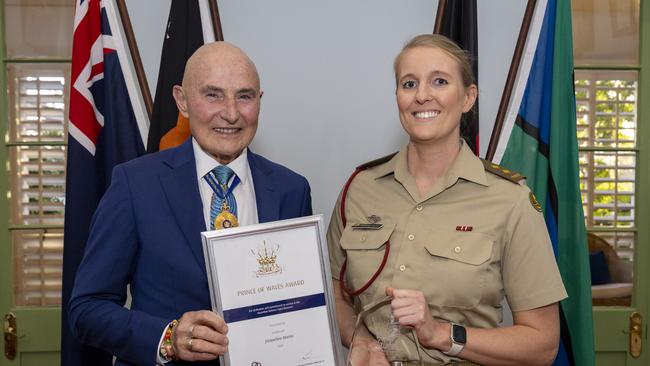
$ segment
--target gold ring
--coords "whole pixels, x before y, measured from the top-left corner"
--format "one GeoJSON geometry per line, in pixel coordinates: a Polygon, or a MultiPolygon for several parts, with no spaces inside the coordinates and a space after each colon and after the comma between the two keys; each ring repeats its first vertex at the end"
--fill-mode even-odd
{"type": "Polygon", "coordinates": [[[192,346],[193,338],[188,338],[187,344],[188,346],[188,348],[191,352],[192,350],[192,346]]]}
{"type": "Polygon", "coordinates": [[[193,338],[193,330],[195,326],[196,325],[192,325],[189,330],[189,337],[192,338],[193,338]]]}

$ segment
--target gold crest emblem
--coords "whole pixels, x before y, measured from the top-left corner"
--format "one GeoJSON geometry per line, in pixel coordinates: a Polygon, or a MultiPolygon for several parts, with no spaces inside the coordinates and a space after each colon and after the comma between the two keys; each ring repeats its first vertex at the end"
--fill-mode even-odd
{"type": "Polygon", "coordinates": [[[534,209],[538,211],[538,212],[542,212],[542,210],[541,205],[540,205],[532,191],[531,191],[529,195],[529,198],[532,205],[534,209]]]}
{"type": "Polygon", "coordinates": [[[254,273],[258,277],[265,276],[282,273],[282,267],[278,263],[278,256],[280,245],[278,244],[271,248],[267,247],[266,241],[263,241],[263,244],[255,250],[251,249],[251,253],[256,257],[256,260],[259,266],[257,271],[254,273]]]}

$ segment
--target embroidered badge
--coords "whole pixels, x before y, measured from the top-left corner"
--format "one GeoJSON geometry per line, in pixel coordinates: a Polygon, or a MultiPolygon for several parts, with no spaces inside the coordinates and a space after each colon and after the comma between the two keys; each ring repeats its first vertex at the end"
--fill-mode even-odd
{"type": "Polygon", "coordinates": [[[381,221],[381,217],[378,216],[373,214],[374,215],[370,215],[372,216],[367,217],[367,219],[370,223],[375,224],[381,221]]]}
{"type": "Polygon", "coordinates": [[[538,212],[542,212],[542,210],[541,205],[540,205],[532,191],[531,191],[529,195],[529,199],[534,209],[538,211],[538,212]]]}
{"type": "Polygon", "coordinates": [[[381,217],[380,217],[376,215],[372,215],[368,217],[367,218],[367,219],[369,223],[365,223],[357,224],[352,225],[353,230],[378,230],[382,228],[384,224],[380,224],[379,221],[381,221],[381,217]]]}
{"type": "Polygon", "coordinates": [[[469,232],[473,230],[473,226],[461,225],[457,226],[456,227],[456,231],[465,232],[469,232]]]}

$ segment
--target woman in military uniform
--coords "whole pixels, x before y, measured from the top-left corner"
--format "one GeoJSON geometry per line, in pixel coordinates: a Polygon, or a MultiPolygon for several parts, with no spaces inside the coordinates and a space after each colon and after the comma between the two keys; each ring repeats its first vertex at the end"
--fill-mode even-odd
{"type": "Polygon", "coordinates": [[[437,365],[448,364],[525,365],[550,364],[555,358],[559,340],[558,302],[566,296],[539,204],[517,174],[477,158],[460,137],[461,115],[471,111],[477,95],[468,56],[453,42],[439,35],[420,35],[409,41],[394,61],[397,104],[401,123],[409,138],[408,144],[397,153],[360,166],[346,184],[334,210],[328,236],[339,326],[343,343],[351,347],[350,360],[353,365],[437,365]],[[514,326],[499,327],[502,317],[501,302],[505,296],[513,312],[514,326]]]}

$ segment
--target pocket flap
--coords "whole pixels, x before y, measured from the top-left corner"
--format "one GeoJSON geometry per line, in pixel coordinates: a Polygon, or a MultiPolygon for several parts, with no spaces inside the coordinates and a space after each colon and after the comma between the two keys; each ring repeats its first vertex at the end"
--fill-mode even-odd
{"type": "Polygon", "coordinates": [[[456,261],[473,265],[479,265],[485,262],[490,258],[495,240],[491,237],[485,234],[472,232],[452,232],[430,231],[428,239],[425,245],[426,249],[431,255],[451,259],[456,261]]]}
{"type": "Polygon", "coordinates": [[[390,237],[395,228],[395,224],[386,222],[380,230],[368,230],[354,229],[351,223],[348,223],[343,231],[340,241],[341,247],[346,250],[371,250],[380,248],[390,237]]]}

